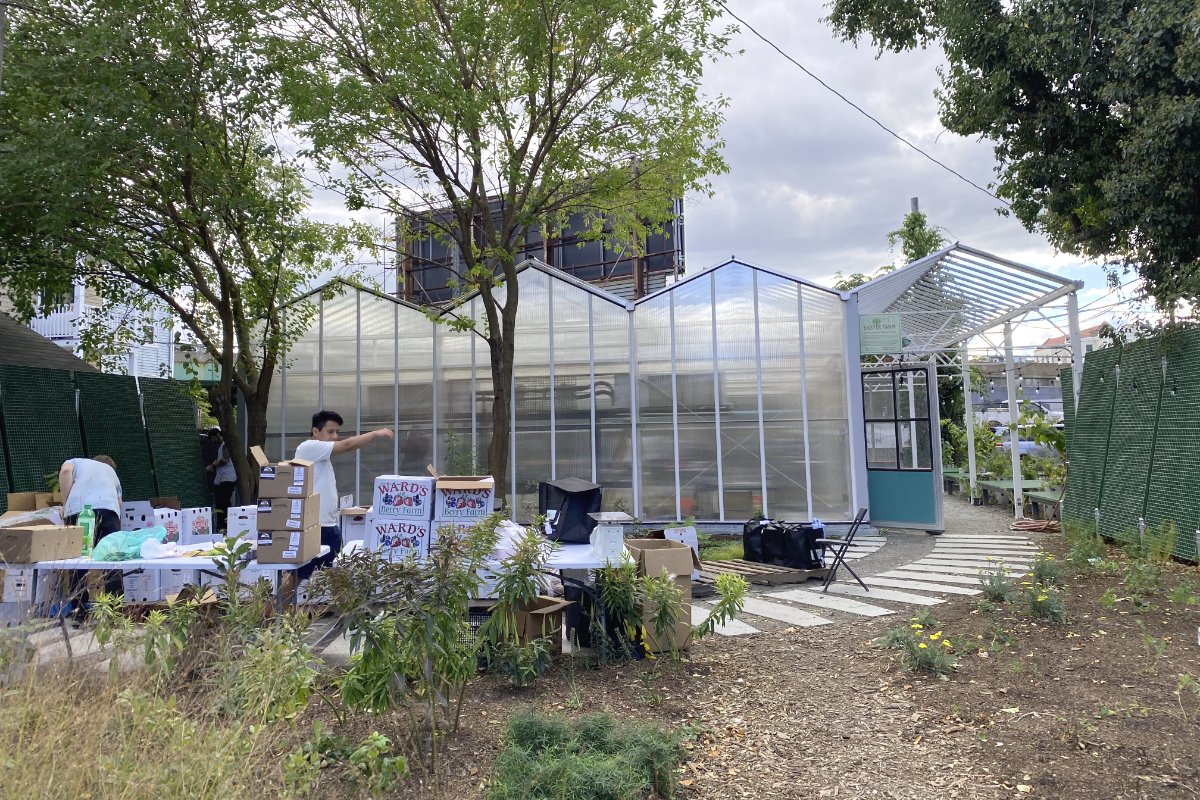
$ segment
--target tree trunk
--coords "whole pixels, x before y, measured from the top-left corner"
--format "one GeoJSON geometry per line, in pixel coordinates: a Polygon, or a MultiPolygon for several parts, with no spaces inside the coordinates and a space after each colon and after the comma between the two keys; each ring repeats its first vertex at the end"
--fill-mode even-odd
{"type": "MultiPolygon", "coordinates": [[[[500,338],[493,333],[488,336],[493,386],[492,433],[488,449],[488,470],[495,480],[496,501],[506,503],[511,489],[508,473],[510,452],[511,414],[513,398],[511,391],[512,386],[514,343],[511,336],[500,338]]],[[[516,509],[511,509],[515,515],[516,509]]]]}

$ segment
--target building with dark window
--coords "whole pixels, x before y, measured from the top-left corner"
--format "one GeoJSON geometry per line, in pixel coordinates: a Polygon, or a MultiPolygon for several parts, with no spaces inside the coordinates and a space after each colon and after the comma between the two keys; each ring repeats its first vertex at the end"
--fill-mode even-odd
{"type": "MultiPolygon", "coordinates": [[[[582,214],[572,215],[563,231],[551,236],[540,226],[527,229],[521,237],[523,243],[517,254],[516,263],[532,258],[620,297],[635,300],[661,289],[684,273],[683,200],[672,200],[672,216],[661,233],[649,235],[642,244],[641,255],[582,237],[587,225],[582,214]]],[[[461,291],[462,260],[457,245],[439,236],[431,223],[416,216],[407,222],[408,235],[399,237],[397,244],[399,256],[398,297],[419,304],[440,304],[448,301],[461,291]]]]}

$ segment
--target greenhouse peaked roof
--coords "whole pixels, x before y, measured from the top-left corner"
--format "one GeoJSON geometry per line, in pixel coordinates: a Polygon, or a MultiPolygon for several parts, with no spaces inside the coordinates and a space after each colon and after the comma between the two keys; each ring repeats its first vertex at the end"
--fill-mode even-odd
{"type": "Polygon", "coordinates": [[[1083,284],[957,243],[864,284],[850,292],[858,297],[860,315],[892,313],[901,315],[901,332],[911,343],[907,350],[914,353],[933,353],[951,349],[992,328],[1016,320],[1081,288],[1083,284]]]}

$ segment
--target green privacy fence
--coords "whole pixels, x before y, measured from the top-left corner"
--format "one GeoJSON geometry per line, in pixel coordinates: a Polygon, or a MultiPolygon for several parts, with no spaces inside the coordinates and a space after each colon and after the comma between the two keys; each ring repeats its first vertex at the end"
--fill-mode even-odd
{"type": "Polygon", "coordinates": [[[184,506],[208,505],[210,497],[197,434],[195,406],[180,383],[173,381],[0,365],[0,513],[7,509],[7,492],[48,491],[50,479],[68,458],[104,454],[114,458],[126,499],[146,499],[156,496],[177,496],[184,506]]]}
{"type": "MultiPolygon", "coordinates": [[[[1063,511],[1064,520],[1084,524],[1111,538],[1127,542],[1145,532],[1160,533],[1174,530],[1174,555],[1196,561],[1200,535],[1200,492],[1196,492],[1200,473],[1200,331],[1181,331],[1095,351],[1086,355],[1078,409],[1067,419],[1069,476],[1063,511]]],[[[1064,372],[1063,386],[1069,386],[1069,373],[1064,372]]]]}

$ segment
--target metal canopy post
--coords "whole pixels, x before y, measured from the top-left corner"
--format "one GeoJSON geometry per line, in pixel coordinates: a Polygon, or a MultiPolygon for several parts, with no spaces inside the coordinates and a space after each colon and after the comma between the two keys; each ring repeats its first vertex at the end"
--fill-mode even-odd
{"type": "Polygon", "coordinates": [[[1078,296],[1077,292],[1072,292],[1068,297],[1068,319],[1069,337],[1071,352],[1072,385],[1074,409],[1078,411],[1084,355],[1082,351],[1079,323],[1079,317],[1078,296]]]}
{"type": "Polygon", "coordinates": [[[1017,423],[1019,408],[1017,404],[1015,370],[1012,339],[1012,322],[1004,322],[1004,333],[1005,362],[1009,415],[1010,452],[1013,474],[1013,492],[1014,514],[1017,519],[1023,519],[1023,494],[1021,481],[1022,477],[1020,458],[1019,437],[1017,423]]]}
{"type": "Polygon", "coordinates": [[[971,386],[969,355],[969,347],[965,344],[960,348],[962,363],[962,379],[964,395],[964,420],[967,442],[969,476],[971,495],[974,499],[977,487],[977,472],[976,449],[974,430],[974,421],[971,386]]]}

